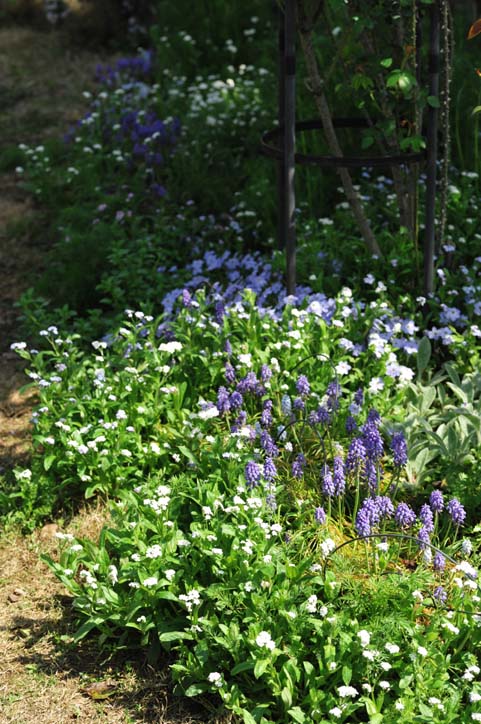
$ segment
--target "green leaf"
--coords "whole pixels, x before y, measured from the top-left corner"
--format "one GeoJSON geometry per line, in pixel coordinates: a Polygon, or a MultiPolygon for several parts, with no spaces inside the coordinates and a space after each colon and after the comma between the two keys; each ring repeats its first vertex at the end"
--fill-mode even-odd
{"type": "Polygon", "coordinates": [[[300,724],[304,724],[306,720],[306,716],[300,708],[300,707],[296,706],[288,710],[288,714],[292,717],[292,719],[300,724]]]}
{"type": "Polygon", "coordinates": [[[418,347],[417,358],[417,364],[418,372],[420,376],[424,373],[429,363],[431,357],[432,349],[430,341],[428,337],[423,336],[420,342],[418,347]]]}
{"type": "Polygon", "coordinates": [[[253,716],[246,710],[242,710],[243,720],[244,720],[244,724],[257,724],[257,723],[253,716]]]}
{"type": "Polygon", "coordinates": [[[244,661],[234,666],[230,673],[234,676],[235,675],[244,671],[252,670],[254,667],[254,662],[252,661],[244,661]]]}
{"type": "Polygon", "coordinates": [[[481,112],[481,105],[477,105],[472,111],[472,115],[474,115],[480,112],[481,112]]]}
{"type": "Polygon", "coordinates": [[[184,631],[167,631],[158,635],[158,637],[160,642],[167,642],[180,640],[184,639],[192,640],[192,634],[188,632],[184,631]]]}
{"type": "Polygon", "coordinates": [[[362,150],[366,150],[367,149],[373,145],[375,140],[373,136],[368,135],[364,135],[361,141],[361,146],[362,150]]]}
{"type": "Polygon", "coordinates": [[[383,714],[379,713],[375,713],[369,720],[370,724],[381,724],[381,723],[383,720],[384,719],[383,714]]]}
{"type": "Polygon", "coordinates": [[[288,687],[284,687],[281,692],[281,698],[283,702],[286,707],[291,707],[293,702],[292,701],[292,694],[289,688],[288,687]]]}
{"type": "Polygon", "coordinates": [[[56,458],[55,454],[50,454],[45,457],[43,463],[44,470],[47,471],[49,470],[56,458]]]}
{"type": "Polygon", "coordinates": [[[314,666],[308,661],[304,661],[303,664],[307,676],[311,676],[314,671],[314,666]]]}
{"type": "Polygon", "coordinates": [[[344,665],[342,669],[342,679],[345,686],[347,686],[350,684],[352,677],[352,670],[349,666],[345,665],[344,665]]]}
{"type": "Polygon", "coordinates": [[[260,659],[256,661],[254,669],[254,674],[255,678],[259,678],[264,674],[268,667],[270,663],[270,659],[260,659]]]}
{"type": "Polygon", "coordinates": [[[391,58],[386,58],[380,61],[380,65],[385,68],[390,68],[393,62],[393,59],[391,58]]]}
{"type": "Polygon", "coordinates": [[[207,690],[207,686],[204,684],[199,684],[201,683],[197,684],[193,684],[190,686],[188,688],[185,692],[185,696],[189,697],[193,697],[197,696],[202,693],[203,693],[207,690]]]}
{"type": "Polygon", "coordinates": [[[431,95],[427,97],[427,102],[430,107],[435,108],[439,108],[440,106],[440,102],[438,97],[431,95]]]}

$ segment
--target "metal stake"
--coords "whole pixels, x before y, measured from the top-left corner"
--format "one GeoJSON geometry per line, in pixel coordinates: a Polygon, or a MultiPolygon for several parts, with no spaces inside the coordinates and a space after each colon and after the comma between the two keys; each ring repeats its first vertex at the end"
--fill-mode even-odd
{"type": "MultiPolygon", "coordinates": [[[[428,109],[427,150],[426,212],[424,254],[424,292],[426,296],[432,294],[434,287],[435,222],[436,177],[437,169],[437,141],[438,119],[438,108],[430,105],[428,109]]],[[[437,99],[439,98],[440,46],[440,15],[438,1],[436,0],[430,7],[429,64],[429,95],[437,99]]]]}
{"type": "Polygon", "coordinates": [[[296,33],[295,0],[286,0],[285,4],[284,27],[284,72],[285,76],[284,105],[284,208],[284,216],[286,256],[287,290],[288,295],[295,294],[296,284],[296,243],[295,210],[295,100],[296,79],[295,74],[295,45],[296,33]]]}

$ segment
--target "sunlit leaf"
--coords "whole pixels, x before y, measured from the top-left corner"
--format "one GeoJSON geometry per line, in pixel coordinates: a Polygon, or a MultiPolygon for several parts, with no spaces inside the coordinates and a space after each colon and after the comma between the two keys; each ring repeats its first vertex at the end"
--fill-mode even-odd
{"type": "Polygon", "coordinates": [[[479,34],[481,33],[481,18],[480,18],[472,24],[469,30],[467,38],[471,39],[475,37],[479,34]]]}

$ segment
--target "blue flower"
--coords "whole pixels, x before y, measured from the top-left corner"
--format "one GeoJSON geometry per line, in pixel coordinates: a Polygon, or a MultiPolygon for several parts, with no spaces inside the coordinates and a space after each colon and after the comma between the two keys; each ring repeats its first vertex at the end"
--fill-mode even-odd
{"type": "Polygon", "coordinates": [[[396,509],[394,517],[396,523],[401,529],[405,529],[409,528],[413,526],[416,520],[416,515],[410,506],[405,503],[399,503],[396,509]]]}
{"type": "Polygon", "coordinates": [[[246,481],[249,488],[255,487],[259,485],[262,474],[262,469],[260,465],[254,461],[248,461],[245,467],[245,473],[244,471],[246,481]]]}

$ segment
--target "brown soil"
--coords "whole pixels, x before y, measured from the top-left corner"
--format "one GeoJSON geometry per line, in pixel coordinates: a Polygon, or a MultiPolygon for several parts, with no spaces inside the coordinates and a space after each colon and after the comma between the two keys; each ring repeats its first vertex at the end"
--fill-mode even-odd
{"type": "MultiPolygon", "coordinates": [[[[29,537],[4,534],[0,539],[0,719],[3,724],[64,724],[80,720],[82,724],[177,723],[212,720],[206,708],[171,696],[167,662],[154,669],[131,655],[111,659],[93,643],[74,648],[68,643],[75,629],[70,601],[62,587],[38,556],[46,551],[55,556],[57,526],[51,524],[29,537]],[[112,684],[111,696],[98,700],[93,698],[91,685],[96,682],[112,684]]],[[[90,89],[95,65],[106,60],[100,53],[69,46],[58,31],[47,31],[14,25],[0,30],[0,157],[20,143],[39,144],[48,136],[60,136],[84,111],[82,91],[90,89]]],[[[31,408],[35,400],[34,391],[22,395],[19,390],[28,380],[24,374],[22,361],[10,349],[11,342],[19,341],[17,300],[41,268],[48,241],[42,231],[45,226],[41,210],[23,189],[21,176],[12,171],[0,175],[0,480],[3,471],[28,464],[31,408]]],[[[100,508],[81,513],[70,525],[69,530],[77,535],[95,537],[106,519],[106,511],[100,508]]]]}

